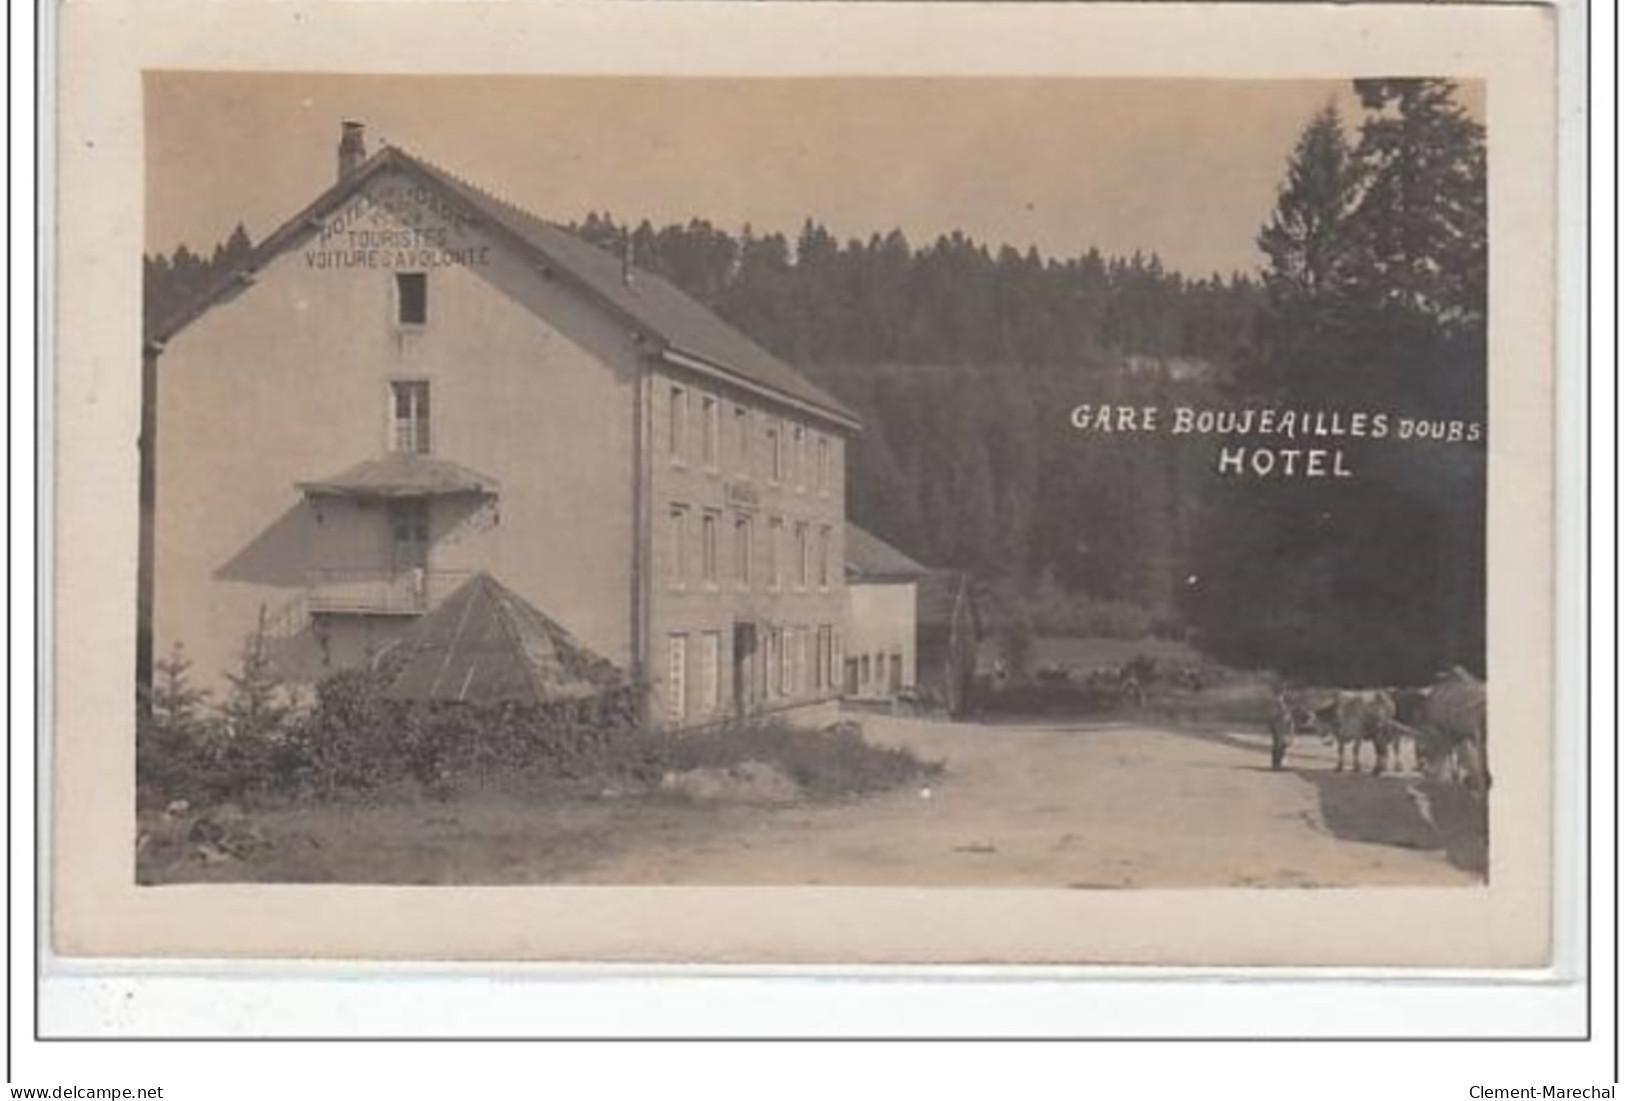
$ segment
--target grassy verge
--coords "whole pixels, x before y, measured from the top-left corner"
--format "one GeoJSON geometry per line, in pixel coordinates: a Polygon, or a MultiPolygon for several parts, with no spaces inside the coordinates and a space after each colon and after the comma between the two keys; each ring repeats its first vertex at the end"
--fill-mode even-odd
{"type": "Polygon", "coordinates": [[[589,866],[615,835],[699,828],[701,822],[724,823],[747,806],[857,797],[935,778],[944,768],[902,749],[871,745],[854,723],[814,731],[766,721],[679,733],[639,730],[605,731],[588,743],[578,740],[563,754],[541,748],[527,759],[470,752],[452,756],[459,768],[415,775],[381,763],[377,782],[327,789],[267,790],[241,800],[145,809],[138,816],[137,879],[145,883],[242,880],[365,882],[505,881],[515,875],[548,877],[589,866]],[[714,804],[718,816],[694,804],[714,804]]]}
{"type": "Polygon", "coordinates": [[[878,747],[864,740],[859,726],[852,722],[821,730],[801,729],[777,723],[736,725],[690,734],[659,736],[654,756],[670,773],[698,769],[731,769],[754,761],[778,769],[809,797],[826,798],[867,794],[938,776],[944,767],[939,763],[922,761],[904,748],[878,747]]]}

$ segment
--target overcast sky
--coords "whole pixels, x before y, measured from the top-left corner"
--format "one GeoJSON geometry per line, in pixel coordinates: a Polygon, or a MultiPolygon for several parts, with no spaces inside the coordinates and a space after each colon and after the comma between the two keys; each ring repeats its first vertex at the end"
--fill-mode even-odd
{"type": "Polygon", "coordinates": [[[1256,231],[1268,214],[1295,139],[1315,110],[1335,97],[1351,129],[1359,114],[1347,81],[1231,81],[974,79],[774,80],[149,74],[146,84],[149,249],[211,248],[241,219],[257,242],[333,182],[340,119],[366,122],[369,153],[382,141],[401,146],[549,219],[575,221],[592,209],[662,224],[701,216],[732,232],[744,225],[793,236],[809,215],[843,240],[900,227],[917,246],[956,228],[989,245],[1036,246],[1046,255],[1073,256],[1094,245],[1109,254],[1158,253],[1166,266],[1193,276],[1257,268],[1256,231]]]}

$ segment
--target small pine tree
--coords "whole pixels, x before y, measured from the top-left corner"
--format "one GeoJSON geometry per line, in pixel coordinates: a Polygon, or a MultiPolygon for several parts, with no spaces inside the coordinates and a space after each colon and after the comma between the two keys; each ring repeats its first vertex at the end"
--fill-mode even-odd
{"type": "Polygon", "coordinates": [[[166,805],[171,799],[194,796],[192,780],[199,752],[209,732],[209,721],[204,714],[208,693],[193,686],[190,679],[191,662],[186,656],[183,646],[177,642],[170,655],[155,662],[156,677],[150,692],[150,709],[137,720],[136,767],[139,798],[143,804],[166,805]]]}
{"type": "Polygon", "coordinates": [[[176,643],[169,656],[155,662],[156,679],[151,691],[151,723],[171,733],[192,736],[197,734],[203,726],[202,710],[210,693],[192,686],[190,679],[192,664],[181,643],[176,643]]]}
{"type": "Polygon", "coordinates": [[[292,711],[281,679],[276,672],[270,653],[266,608],[261,604],[256,628],[244,642],[238,671],[226,674],[231,687],[230,693],[221,710],[229,732],[234,738],[255,737],[274,737],[282,733],[292,711]]]}

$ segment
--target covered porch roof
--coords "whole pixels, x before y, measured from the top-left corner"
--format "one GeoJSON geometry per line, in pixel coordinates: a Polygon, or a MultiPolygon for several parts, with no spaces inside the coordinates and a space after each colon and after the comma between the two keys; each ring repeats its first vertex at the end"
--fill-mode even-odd
{"type": "Polygon", "coordinates": [[[495,479],[449,460],[412,452],[392,452],[381,457],[365,460],[327,478],[295,483],[306,496],[335,496],[381,498],[427,497],[466,494],[497,496],[500,484],[495,479]]]}

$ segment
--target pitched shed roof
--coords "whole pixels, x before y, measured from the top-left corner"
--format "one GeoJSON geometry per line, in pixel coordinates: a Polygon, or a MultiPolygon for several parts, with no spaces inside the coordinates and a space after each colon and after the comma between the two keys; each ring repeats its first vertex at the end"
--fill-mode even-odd
{"type": "Polygon", "coordinates": [[[485,572],[477,573],[410,628],[389,651],[402,667],[386,693],[393,699],[442,702],[550,704],[596,697],[625,683],[617,667],[576,641],[567,630],[485,572]]]}
{"type": "Polygon", "coordinates": [[[896,548],[856,525],[849,522],[846,526],[846,575],[851,580],[893,580],[914,579],[931,572],[896,548]]]}
{"type": "Polygon", "coordinates": [[[378,497],[407,497],[440,496],[462,493],[493,494],[499,486],[495,479],[453,462],[428,455],[409,452],[393,452],[384,456],[363,461],[327,478],[299,483],[297,487],[307,494],[378,497]]]}
{"type": "MultiPolygon", "coordinates": [[[[856,413],[657,274],[638,269],[628,285],[621,258],[398,147],[386,146],[271,234],[254,251],[247,270],[257,270],[277,254],[317,230],[320,219],[340,205],[375,176],[392,167],[413,173],[451,196],[477,218],[505,233],[541,270],[564,277],[600,303],[622,315],[659,343],[658,353],[677,362],[691,361],[749,389],[763,390],[855,429],[860,425],[856,413]]],[[[151,342],[159,347],[219,301],[246,286],[241,272],[234,272],[156,330],[151,342]]]]}

